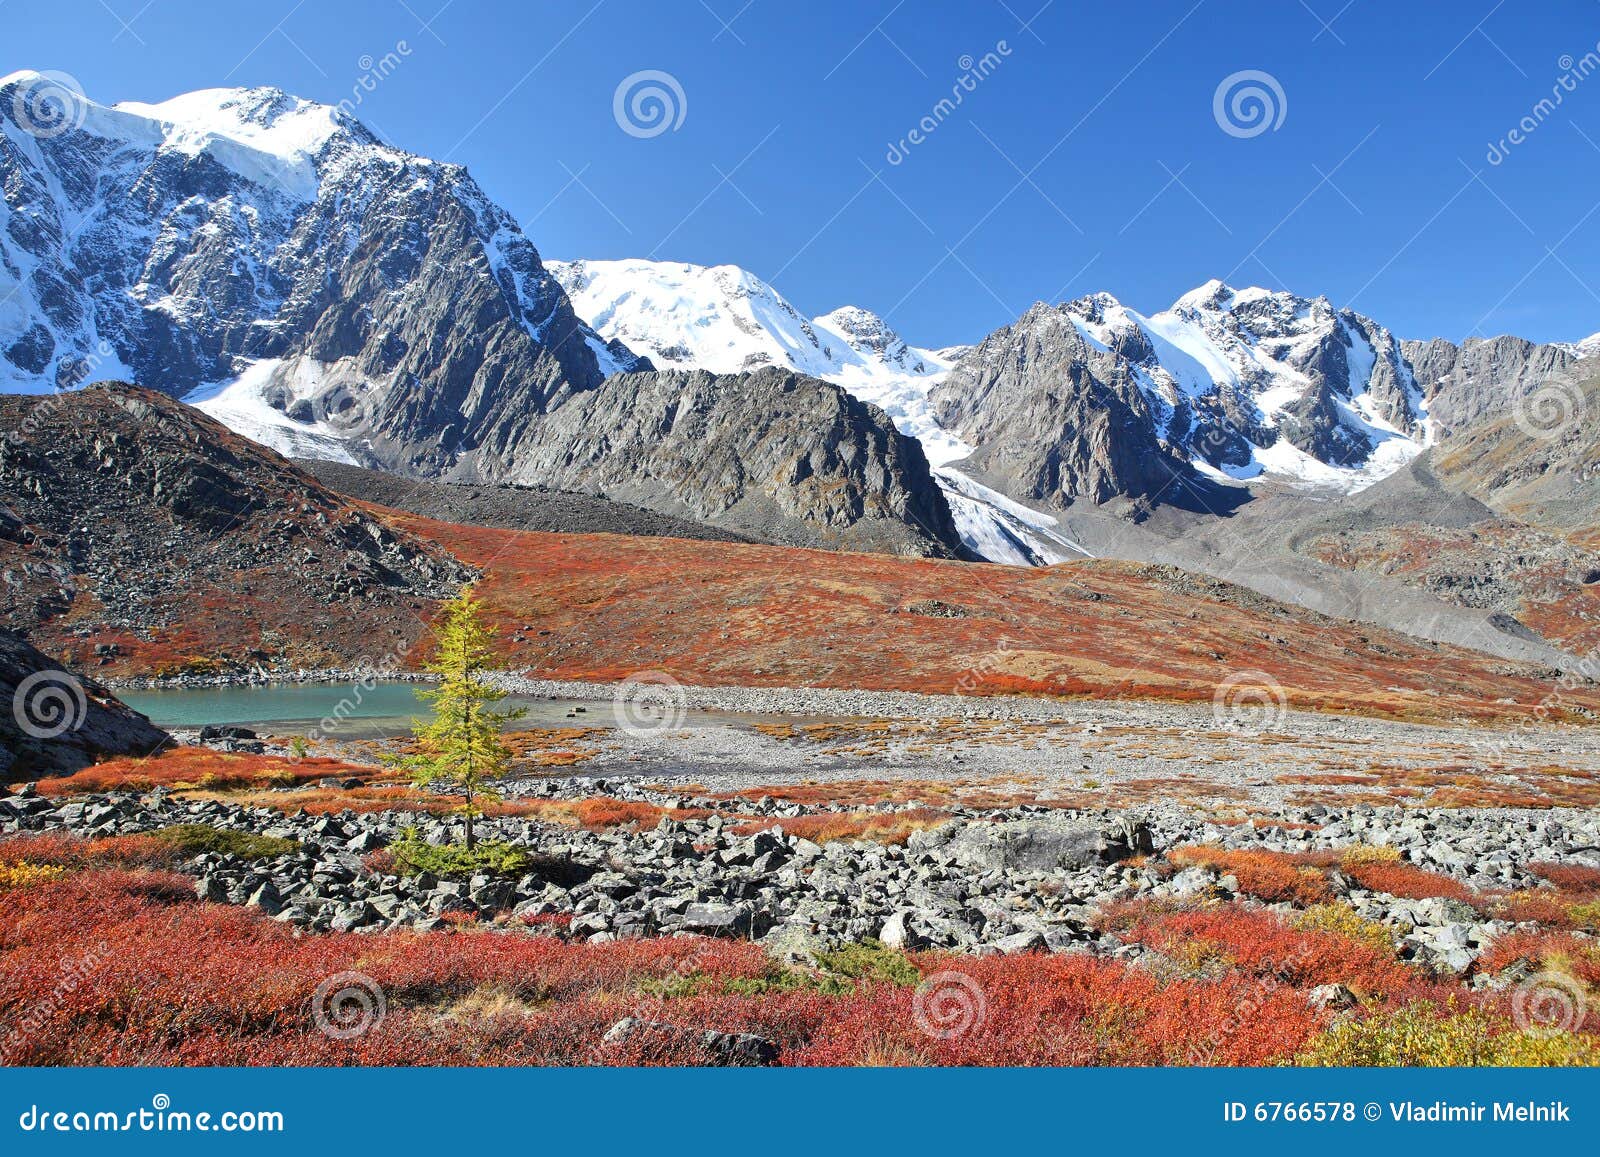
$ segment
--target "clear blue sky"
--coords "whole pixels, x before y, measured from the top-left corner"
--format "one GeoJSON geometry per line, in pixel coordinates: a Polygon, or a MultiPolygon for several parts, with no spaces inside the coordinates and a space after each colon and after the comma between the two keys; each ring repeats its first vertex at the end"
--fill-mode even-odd
{"type": "Polygon", "coordinates": [[[395,145],[466,164],[490,194],[512,210],[547,257],[646,257],[746,265],[812,314],[849,302],[882,311],[914,343],[933,345],[975,340],[1032,304],[1104,289],[1148,313],[1210,277],[1330,296],[1413,338],[1515,332],[1540,340],[1580,338],[1600,328],[1600,72],[1574,83],[1553,112],[1533,108],[1600,40],[1600,5],[1591,0],[1253,0],[1149,0],[1136,4],[1031,0],[617,0],[509,3],[433,0],[232,4],[163,0],[0,0],[1,71],[29,67],[70,72],[96,100],[158,99],[199,87],[270,84],[328,103],[350,96],[366,62],[407,46],[401,65],[362,101],[360,116],[395,145]],[[625,134],[612,115],[617,83],[641,69],[671,73],[687,97],[681,126],[648,139],[625,134]],[[1250,138],[1226,134],[1214,118],[1213,97],[1224,76],[1250,69],[1271,73],[1287,99],[1281,125],[1250,138]],[[899,165],[885,155],[957,82],[965,67],[1004,42],[1009,52],[899,165]],[[1526,116],[1539,123],[1494,166],[1485,154],[1526,116]]]}

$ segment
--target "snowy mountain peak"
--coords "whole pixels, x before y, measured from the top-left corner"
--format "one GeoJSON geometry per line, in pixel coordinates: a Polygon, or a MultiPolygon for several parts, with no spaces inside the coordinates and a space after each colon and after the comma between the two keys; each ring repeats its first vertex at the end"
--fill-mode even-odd
{"type": "Polygon", "coordinates": [[[773,365],[823,377],[832,364],[831,351],[825,350],[811,324],[770,286],[750,272],[733,265],[708,266],[643,260],[551,262],[546,266],[571,296],[577,313],[608,338],[621,340],[662,368],[703,369],[720,373],[733,373],[773,365]]]}
{"type": "Polygon", "coordinates": [[[949,358],[907,345],[881,317],[860,307],[844,307],[810,321],[763,279],[735,265],[710,266],[645,260],[548,261],[547,268],[565,288],[577,313],[608,339],[619,340],[663,368],[689,368],[729,374],[772,365],[827,380],[886,411],[901,431],[921,439],[931,461],[937,464],[961,457],[971,449],[937,426],[927,408],[927,391],[951,367],[949,358]]]}
{"type": "Polygon", "coordinates": [[[815,326],[836,335],[867,362],[875,361],[893,369],[914,375],[926,375],[946,368],[937,354],[912,349],[882,317],[871,311],[855,306],[844,306],[814,320],[815,326]]]}
{"type": "MultiPolygon", "coordinates": [[[[1036,306],[1015,325],[993,334],[936,393],[937,412],[979,447],[1009,439],[1018,454],[1029,441],[1077,438],[1075,430],[1030,432],[1026,420],[1013,429],[995,407],[1025,407],[1030,392],[1093,379],[1126,403],[1153,454],[1158,446],[1212,478],[1245,480],[1267,475],[1301,484],[1348,490],[1372,483],[1414,457],[1431,439],[1426,400],[1391,333],[1366,317],[1335,309],[1325,296],[1311,299],[1255,287],[1239,289],[1214,279],[1179,298],[1172,308],[1146,317],[1105,293],[1087,295],[1053,308],[1036,306]],[[1024,360],[1016,375],[1006,367],[1018,356],[1024,360]],[[1027,369],[1033,363],[1060,367],[1051,371],[1027,369]]],[[[1115,469],[1103,478],[1088,469],[1080,480],[1094,492],[1118,485],[1115,469]]],[[[1070,425],[1084,416],[1075,412],[1060,419],[1070,425]]],[[[1038,489],[1031,481],[1019,493],[1038,489]]]]}
{"type": "Polygon", "coordinates": [[[85,139],[170,152],[185,157],[205,156],[256,185],[303,200],[314,199],[318,184],[318,163],[325,158],[379,145],[378,139],[354,118],[336,108],[295,97],[273,87],[211,89],[188,93],[157,103],[130,101],[106,106],[82,94],[60,74],[23,71],[0,80],[0,101],[11,114],[6,136],[25,153],[42,160],[43,152],[82,146],[85,139]]]}
{"type": "Polygon", "coordinates": [[[1199,287],[1179,297],[1168,312],[1179,314],[1214,314],[1244,313],[1254,316],[1276,316],[1282,318],[1292,318],[1311,312],[1330,317],[1335,310],[1327,297],[1305,298],[1286,291],[1273,291],[1259,286],[1233,287],[1218,279],[1211,279],[1199,287]]]}
{"type": "Polygon", "coordinates": [[[352,133],[362,138],[359,143],[372,144],[376,140],[358,123],[335,108],[298,98],[271,87],[200,90],[157,103],[123,102],[114,106],[115,111],[160,122],[170,145],[199,152],[217,138],[288,160],[318,154],[337,133],[352,133]]]}
{"type": "MultiPolygon", "coordinates": [[[[593,387],[609,372],[638,365],[629,350],[609,345],[573,317],[569,302],[511,216],[490,201],[460,166],[437,164],[383,144],[347,113],[271,88],[209,89],[154,103],[97,104],[59,74],[26,72],[0,80],[0,390],[38,392],[104,379],[129,380],[210,405],[212,413],[281,448],[339,441],[313,415],[338,387],[361,394],[364,413],[381,415],[383,452],[397,457],[453,421],[450,438],[516,390],[593,387]]],[[[447,441],[424,452],[447,462],[457,449],[447,441]]]]}
{"type": "Polygon", "coordinates": [[[1586,359],[1600,356],[1600,332],[1578,341],[1570,343],[1561,343],[1562,347],[1579,359],[1586,359]]]}
{"type": "Polygon", "coordinates": [[[1196,288],[1182,295],[1173,303],[1172,310],[1177,311],[1182,309],[1211,310],[1226,309],[1237,294],[1236,290],[1219,279],[1212,278],[1196,288]]]}

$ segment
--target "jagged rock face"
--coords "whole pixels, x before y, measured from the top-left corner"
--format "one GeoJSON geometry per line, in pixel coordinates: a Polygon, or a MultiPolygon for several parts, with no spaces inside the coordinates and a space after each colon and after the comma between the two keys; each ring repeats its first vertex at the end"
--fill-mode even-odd
{"type": "Polygon", "coordinates": [[[513,220],[486,198],[465,170],[390,149],[345,114],[267,89],[200,92],[162,105],[82,106],[82,126],[54,136],[34,136],[17,119],[17,95],[30,81],[21,73],[0,89],[1,289],[16,296],[0,321],[0,387],[33,388],[124,376],[181,397],[200,386],[235,378],[252,364],[294,358],[296,368],[319,367],[332,386],[280,372],[267,395],[284,410],[298,400],[314,418],[359,405],[365,454],[388,465],[437,470],[471,448],[476,434],[511,394],[531,394],[540,407],[562,392],[594,388],[608,370],[640,366],[623,348],[609,347],[584,325],[513,220]]]}
{"type": "Polygon", "coordinates": [[[1529,397],[1517,402],[1499,404],[1494,411],[1465,428],[1433,452],[1433,469],[1449,484],[1518,519],[1583,537],[1591,547],[1600,545],[1600,421],[1600,363],[1585,361],[1541,381],[1528,383],[1529,397]]]}
{"type": "Polygon", "coordinates": [[[0,783],[70,774],[104,757],[149,755],[171,739],[167,734],[121,702],[96,681],[68,671],[9,630],[0,628],[0,725],[0,783]]]}
{"type": "Polygon", "coordinates": [[[989,335],[932,394],[939,420],[979,447],[962,465],[983,477],[1004,481],[1010,494],[1067,505],[1080,498],[1099,504],[1121,496],[1146,497],[1159,494],[1190,469],[1156,438],[1157,417],[1129,369],[1127,357],[1091,348],[1068,315],[1037,305],[1016,324],[989,335]]]}
{"type": "Polygon", "coordinates": [[[1113,495],[1152,497],[1197,462],[1245,480],[1266,473],[1328,477],[1372,471],[1380,460],[1402,461],[1418,453],[1428,437],[1427,407],[1393,336],[1377,323],[1326,302],[1259,290],[1235,290],[1214,281],[1181,299],[1171,310],[1146,318],[1102,293],[1054,307],[1040,305],[967,355],[933,393],[938,418],[980,449],[971,460],[997,479],[1015,479],[1025,496],[1065,503],[1081,498],[1098,503],[1113,495]]]}
{"type": "Polygon", "coordinates": [[[470,467],[473,478],[544,485],[598,494],[788,543],[947,557],[957,553],[959,540],[943,495],[933,482],[920,444],[898,432],[883,412],[820,380],[776,368],[734,375],[673,372],[618,374],[596,389],[569,397],[536,424],[511,416],[488,431],[470,467]]]}
{"type": "Polygon", "coordinates": [[[1553,344],[1537,344],[1511,335],[1487,339],[1471,338],[1459,345],[1442,339],[1401,342],[1402,353],[1414,369],[1416,380],[1430,395],[1430,411],[1439,423],[1441,438],[1459,433],[1484,420],[1498,418],[1516,399],[1527,395],[1545,381],[1568,370],[1584,351],[1553,344]]]}
{"type": "Polygon", "coordinates": [[[76,667],[100,662],[115,670],[178,673],[191,655],[224,656],[223,669],[348,665],[364,657],[377,664],[421,637],[423,601],[450,596],[472,573],[438,547],[394,531],[279,458],[165,395],[126,386],[104,386],[43,398],[0,396],[0,583],[6,591],[1,623],[76,667]]]}

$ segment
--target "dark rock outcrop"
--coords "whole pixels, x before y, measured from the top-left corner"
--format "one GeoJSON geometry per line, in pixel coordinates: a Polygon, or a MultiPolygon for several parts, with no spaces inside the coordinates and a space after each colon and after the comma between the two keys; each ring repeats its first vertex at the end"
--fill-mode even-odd
{"type": "Polygon", "coordinates": [[[1502,336],[1489,339],[1470,338],[1458,345],[1442,339],[1401,342],[1402,353],[1414,370],[1416,381],[1430,396],[1430,412],[1437,424],[1441,439],[1463,432],[1480,422],[1502,417],[1516,400],[1527,395],[1548,379],[1569,369],[1578,360],[1572,352],[1558,345],[1534,343],[1518,337],[1502,336]]]}
{"type": "Polygon", "coordinates": [[[944,557],[956,555],[960,538],[919,443],[899,433],[884,412],[823,381],[770,367],[738,375],[672,372],[616,375],[594,390],[572,395],[535,423],[508,419],[487,433],[468,470],[477,478],[537,484],[599,494],[783,543],[944,557]]]}
{"type": "Polygon", "coordinates": [[[11,631],[0,629],[0,781],[7,782],[70,774],[104,757],[149,755],[171,740],[169,736],[93,680],[70,672],[11,631]]]}

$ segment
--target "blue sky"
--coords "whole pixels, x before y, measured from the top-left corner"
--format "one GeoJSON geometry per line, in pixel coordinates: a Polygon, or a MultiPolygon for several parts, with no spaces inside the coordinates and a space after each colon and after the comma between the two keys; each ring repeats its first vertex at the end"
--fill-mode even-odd
{"type": "Polygon", "coordinates": [[[362,99],[359,114],[392,144],[468,165],[487,191],[513,211],[547,257],[646,257],[748,266],[810,314],[851,302],[879,311],[918,345],[973,341],[1031,305],[1102,289],[1149,313],[1210,277],[1328,296],[1411,338],[1516,332],[1539,340],[1572,339],[1600,331],[1600,72],[1574,79],[1600,40],[1600,5],[1593,1],[1151,0],[1137,5],[1034,0],[658,0],[536,0],[519,4],[432,0],[227,5],[158,0],[1,1],[5,71],[23,67],[67,71],[98,101],[157,100],[198,87],[271,84],[328,103],[351,97],[367,64],[393,54],[399,65],[362,99]],[[668,73],[684,94],[681,124],[648,138],[619,128],[613,99],[623,79],[644,70],[668,73]],[[1226,76],[1264,71],[1284,97],[1266,130],[1216,119],[1214,97],[1226,76]],[[926,116],[936,126],[893,164],[886,156],[926,116]],[[967,75],[959,107],[935,109],[967,75]],[[1559,107],[1535,110],[1567,76],[1559,107]],[[1525,117],[1533,127],[1518,144],[1506,139],[1525,117]]]}

